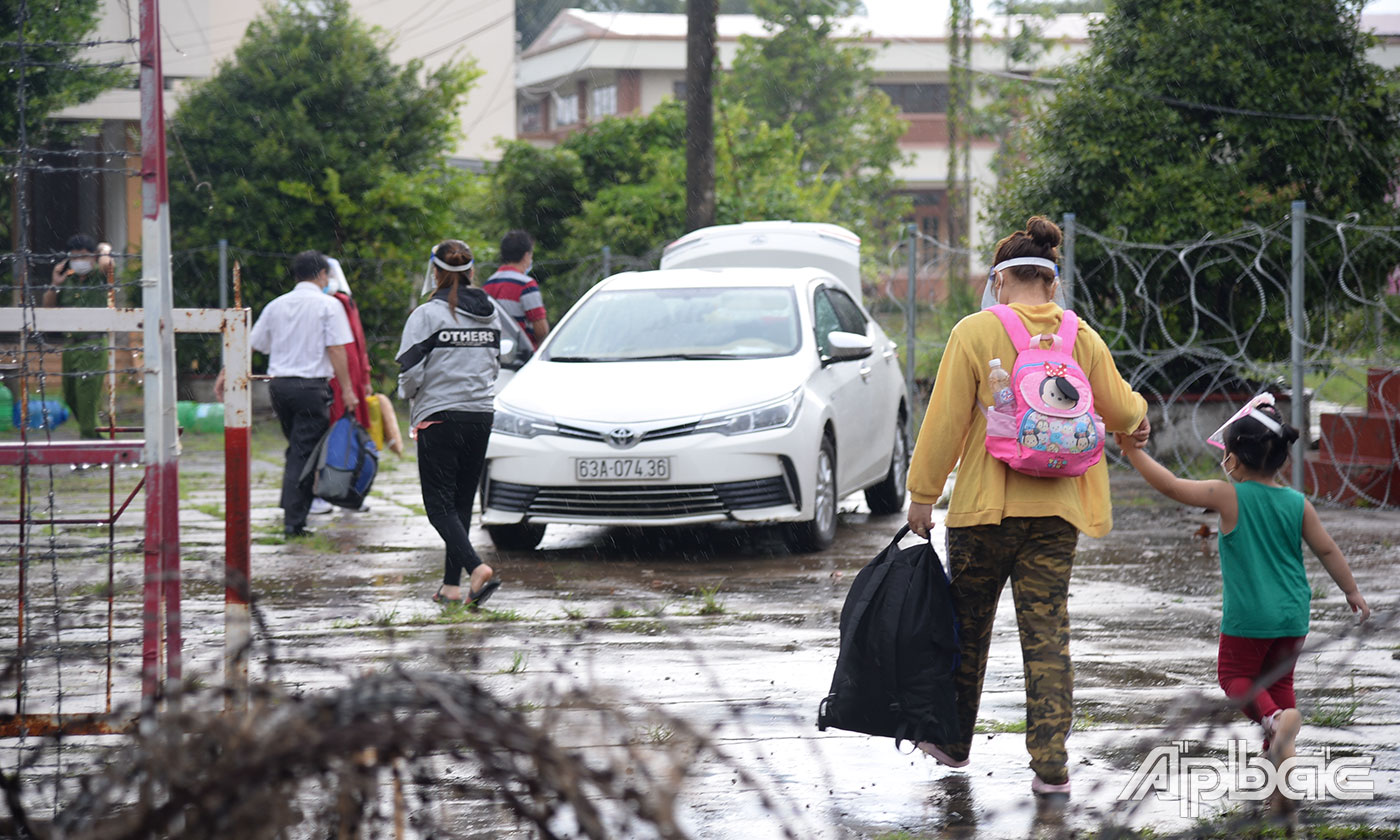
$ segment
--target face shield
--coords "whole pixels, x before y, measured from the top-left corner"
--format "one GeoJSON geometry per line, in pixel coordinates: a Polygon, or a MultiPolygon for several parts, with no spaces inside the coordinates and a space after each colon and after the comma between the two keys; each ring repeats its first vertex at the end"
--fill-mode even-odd
{"type": "Polygon", "coordinates": [[[351,291],[341,265],[337,259],[328,257],[328,283],[326,289],[327,294],[343,293],[351,297],[351,291]]]}
{"type": "Polygon", "coordinates": [[[435,280],[434,267],[450,272],[457,273],[465,272],[474,267],[474,258],[464,265],[458,266],[450,265],[439,259],[436,255],[437,246],[434,246],[430,254],[430,258],[426,267],[420,296],[427,295],[435,288],[435,280]]]}

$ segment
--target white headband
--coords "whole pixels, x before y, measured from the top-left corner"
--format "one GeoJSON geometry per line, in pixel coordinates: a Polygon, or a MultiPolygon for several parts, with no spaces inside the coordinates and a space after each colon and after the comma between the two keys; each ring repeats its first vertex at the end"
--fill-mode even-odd
{"type": "Polygon", "coordinates": [[[1009,268],[1021,266],[1032,266],[1046,268],[1053,270],[1058,278],[1059,273],[1057,263],[1048,259],[1033,257],[1024,257],[1007,260],[995,265],[992,269],[993,273],[1009,268]]]}
{"type": "Polygon", "coordinates": [[[1256,409],[1251,409],[1248,416],[1257,421],[1276,434],[1281,432],[1281,427],[1279,423],[1256,409]]]}
{"type": "Polygon", "coordinates": [[[435,251],[430,256],[429,264],[426,270],[420,295],[426,295],[432,291],[434,278],[433,273],[433,267],[435,266],[449,272],[458,273],[466,271],[474,267],[474,259],[463,265],[457,266],[448,264],[437,257],[435,251]]]}
{"type": "Polygon", "coordinates": [[[444,262],[433,254],[430,258],[431,263],[444,270],[451,272],[462,272],[471,269],[474,265],[474,260],[470,261],[466,264],[458,266],[451,265],[444,262]]]}

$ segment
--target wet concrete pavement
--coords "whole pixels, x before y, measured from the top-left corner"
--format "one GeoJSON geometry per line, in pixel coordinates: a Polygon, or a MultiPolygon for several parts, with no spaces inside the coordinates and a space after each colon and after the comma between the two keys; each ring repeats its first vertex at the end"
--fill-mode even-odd
{"type": "MultiPolygon", "coordinates": [[[[441,575],[441,543],[423,516],[413,461],[386,462],[366,513],[339,512],[312,519],[322,532],[308,544],[276,545],[278,453],[267,445],[255,461],[253,580],[261,616],[280,661],[272,678],[307,691],[338,686],[348,677],[396,661],[419,667],[470,669],[490,691],[532,713],[563,719],[560,738],[586,749],[604,749],[585,712],[545,707],[560,686],[583,686],[621,706],[651,707],[709,733],[729,761],[704,753],[692,763],[680,807],[694,836],[712,838],[807,837],[1013,837],[1099,827],[1105,819],[1172,831],[1192,823],[1179,802],[1150,795],[1137,804],[1117,799],[1133,771],[1153,747],[1186,737],[1192,755],[1223,756],[1228,738],[1244,738],[1258,750],[1258,730],[1242,718],[1214,728],[1188,713],[1203,699],[1214,702],[1220,584],[1212,541],[1195,534],[1214,517],[1161,500],[1132,473],[1114,471],[1115,529],[1105,540],[1081,539],[1070,600],[1076,675],[1076,728],[1069,741],[1075,795],[1065,807],[1047,807],[1030,796],[1020,652],[1009,590],[999,609],[972,764],[958,772],[897,751],[889,740],[814,728],[817,703],[826,692],[837,653],[837,618],[853,574],[888,542],[901,520],[871,517],[855,496],[844,502],[837,545],[818,555],[787,555],[776,534],[725,528],[635,532],[553,525],[538,551],[500,555],[478,529],[473,540],[505,584],[481,615],[447,620],[429,599],[441,575]]],[[[1400,826],[1400,636],[1393,625],[1395,571],[1400,565],[1400,511],[1324,509],[1323,520],[1346,553],[1376,614],[1372,627],[1356,633],[1341,596],[1315,560],[1308,569],[1316,591],[1310,652],[1296,669],[1301,708],[1347,726],[1304,725],[1301,752],[1328,747],[1373,758],[1374,801],[1310,803],[1307,820],[1400,826]]],[[[222,652],[222,496],[218,452],[189,452],[185,458],[186,669],[218,682],[222,652]]],[[[137,650],[139,563],[118,563],[118,653],[137,650]]],[[[469,837],[531,836],[500,810],[464,808],[458,824],[469,837]]],[[[97,694],[95,673],[68,677],[69,709],[97,694]]],[[[669,728],[632,733],[662,751],[676,748],[669,728]]],[[[77,599],[94,639],[106,602],[77,599]]],[[[254,674],[265,674],[266,648],[260,648],[254,674]]],[[[1227,801],[1204,808],[1203,817],[1234,806],[1227,801]]],[[[65,568],[59,591],[74,591],[65,568]]],[[[2,587],[14,591],[9,566],[2,587]]]]}

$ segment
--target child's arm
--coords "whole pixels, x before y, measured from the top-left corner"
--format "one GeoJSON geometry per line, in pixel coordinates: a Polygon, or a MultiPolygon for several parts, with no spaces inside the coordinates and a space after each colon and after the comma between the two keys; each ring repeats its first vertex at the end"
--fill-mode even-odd
{"type": "Polygon", "coordinates": [[[1357,585],[1346,559],[1333,539],[1322,524],[1316,510],[1310,501],[1305,500],[1305,505],[1302,528],[1303,539],[1318,557],[1325,569],[1346,597],[1346,601],[1354,613],[1360,613],[1360,620],[1365,621],[1371,612],[1357,585]]]}
{"type": "Polygon", "coordinates": [[[1164,495],[1183,504],[1213,510],[1220,515],[1222,532],[1233,530],[1237,515],[1237,500],[1233,487],[1227,482],[1219,480],[1198,481],[1180,478],[1152,458],[1149,454],[1127,435],[1118,435],[1117,439],[1124,454],[1132,465],[1148,482],[1152,487],[1164,495]]]}

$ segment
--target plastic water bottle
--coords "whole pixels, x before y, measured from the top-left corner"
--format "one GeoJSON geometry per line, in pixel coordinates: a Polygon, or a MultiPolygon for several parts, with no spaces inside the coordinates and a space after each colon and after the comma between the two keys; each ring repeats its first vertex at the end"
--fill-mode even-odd
{"type": "Polygon", "coordinates": [[[1006,414],[1015,414],[1015,399],[1009,374],[1002,366],[1000,358],[992,358],[989,363],[988,381],[993,391],[994,406],[993,410],[1006,414]]]}

